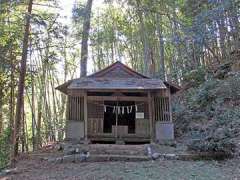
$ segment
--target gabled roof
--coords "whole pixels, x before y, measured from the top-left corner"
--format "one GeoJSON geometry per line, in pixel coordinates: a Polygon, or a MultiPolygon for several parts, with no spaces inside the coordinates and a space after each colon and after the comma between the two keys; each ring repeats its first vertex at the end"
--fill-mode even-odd
{"type": "Polygon", "coordinates": [[[165,86],[170,89],[170,93],[173,94],[174,94],[182,89],[181,88],[181,87],[174,83],[170,81],[164,81],[165,86]]]}
{"type": "Polygon", "coordinates": [[[103,90],[112,89],[118,89],[125,90],[129,89],[134,90],[149,90],[166,89],[166,87],[162,81],[158,79],[140,78],[93,78],[87,77],[89,78],[80,78],[73,81],[72,82],[68,87],[68,89],[85,89],[83,90],[91,89],[96,90],[105,89],[103,90]]]}
{"type": "Polygon", "coordinates": [[[125,65],[119,61],[117,61],[111,65],[99,71],[88,76],[86,77],[95,78],[103,77],[120,78],[150,78],[146,76],[137,72],[125,65]]]}
{"type": "Polygon", "coordinates": [[[158,79],[152,79],[139,73],[135,71],[118,61],[117,62],[93,74],[86,77],[71,80],[61,85],[56,88],[62,92],[67,94],[67,90],[75,89],[84,90],[108,90],[118,89],[125,90],[129,89],[134,90],[154,90],[165,89],[167,88],[162,80],[158,79]]]}

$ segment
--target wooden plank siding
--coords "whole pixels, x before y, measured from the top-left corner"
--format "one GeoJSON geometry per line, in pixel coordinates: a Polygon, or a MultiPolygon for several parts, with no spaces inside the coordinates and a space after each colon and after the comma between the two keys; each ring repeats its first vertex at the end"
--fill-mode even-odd
{"type": "Polygon", "coordinates": [[[104,107],[101,105],[105,102],[101,101],[89,101],[88,99],[88,105],[87,103],[88,111],[88,136],[97,135],[95,134],[103,133],[103,127],[104,111],[104,107]]]}
{"type": "MultiPolygon", "coordinates": [[[[104,120],[104,106],[103,108],[104,101],[99,101],[97,98],[97,101],[88,101],[88,137],[92,138],[97,137],[109,137],[115,138],[115,133],[114,129],[112,129],[112,133],[105,133],[103,132],[104,120]]],[[[125,133],[129,131],[127,131],[126,130],[124,134],[118,134],[118,136],[125,137],[125,138],[130,137],[137,137],[150,138],[150,130],[149,132],[150,125],[149,120],[150,114],[149,116],[148,102],[144,101],[139,101],[135,103],[138,104],[142,104],[138,106],[138,111],[136,112],[144,112],[144,119],[136,119],[135,122],[135,133],[133,134],[125,133]]],[[[120,131],[122,127],[118,126],[118,131],[120,131]]]]}
{"type": "Polygon", "coordinates": [[[103,119],[104,117],[104,105],[103,107],[104,101],[89,101],[89,99],[87,104],[88,108],[88,118],[98,118],[103,119]]]}
{"type": "MultiPolygon", "coordinates": [[[[104,113],[104,100],[105,96],[102,98],[96,98],[95,101],[91,98],[85,95],[86,96],[68,96],[67,109],[67,119],[69,120],[84,121],[87,117],[87,123],[85,129],[88,133],[87,135],[91,137],[97,137],[101,136],[112,137],[114,138],[114,133],[103,133],[104,113]],[[87,103],[86,108],[87,106],[87,112],[85,109],[83,104],[87,103]],[[85,102],[84,100],[85,97],[85,102]]],[[[125,133],[124,137],[137,137],[154,138],[154,133],[155,121],[159,121],[164,123],[172,121],[171,116],[170,97],[154,96],[153,97],[150,93],[147,97],[137,97],[141,98],[135,104],[140,104],[137,112],[144,112],[144,119],[136,119],[135,124],[135,134],[131,134],[125,133]]]]}
{"type": "Polygon", "coordinates": [[[146,97],[142,97],[126,96],[88,96],[88,100],[92,101],[96,100],[94,101],[148,101],[148,98],[146,97]]]}
{"type": "Polygon", "coordinates": [[[153,138],[153,127],[152,112],[152,107],[151,103],[152,99],[151,94],[152,93],[148,92],[148,105],[149,119],[149,130],[150,132],[149,133],[152,140],[153,138]]]}
{"type": "MultiPolygon", "coordinates": [[[[135,127],[136,127],[134,135],[133,133],[126,133],[129,131],[125,130],[124,132],[120,132],[120,131],[122,128],[122,126],[118,126],[118,138],[119,136],[124,137],[144,137],[148,138],[150,137],[149,124],[149,119],[136,119],[136,123],[135,127]]],[[[113,126],[112,133],[103,133],[103,119],[97,118],[89,118],[88,121],[88,135],[89,137],[100,136],[115,137],[115,131],[113,126]]]]}
{"type": "Polygon", "coordinates": [[[149,137],[150,137],[150,126],[149,119],[136,119],[136,124],[135,128],[136,126],[136,130],[135,132],[136,136],[149,137]]]}
{"type": "Polygon", "coordinates": [[[155,97],[154,100],[154,117],[155,121],[167,122],[171,122],[171,117],[170,102],[169,97],[155,97]]]}
{"type": "Polygon", "coordinates": [[[85,141],[87,141],[88,135],[88,106],[87,108],[88,104],[87,105],[88,102],[87,97],[87,93],[85,90],[84,95],[84,106],[83,110],[84,114],[84,131],[85,141]]]}
{"type": "Polygon", "coordinates": [[[69,120],[84,121],[84,97],[74,96],[68,96],[67,115],[67,119],[69,120]]]}
{"type": "Polygon", "coordinates": [[[88,134],[90,135],[94,135],[103,133],[103,119],[101,118],[88,118],[88,134]]]}

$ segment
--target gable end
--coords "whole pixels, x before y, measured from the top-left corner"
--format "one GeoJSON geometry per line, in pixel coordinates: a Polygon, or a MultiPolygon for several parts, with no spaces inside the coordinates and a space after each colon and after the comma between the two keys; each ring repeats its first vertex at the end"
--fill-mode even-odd
{"type": "Polygon", "coordinates": [[[149,78],[133,70],[127,66],[118,61],[117,62],[109,66],[108,67],[93,74],[88,76],[88,77],[95,78],[114,78],[149,78]]]}

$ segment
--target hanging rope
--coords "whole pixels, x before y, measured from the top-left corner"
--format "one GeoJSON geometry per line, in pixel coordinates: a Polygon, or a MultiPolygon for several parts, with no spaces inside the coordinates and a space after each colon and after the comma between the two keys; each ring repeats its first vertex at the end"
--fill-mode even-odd
{"type": "Polygon", "coordinates": [[[89,102],[89,104],[91,104],[99,106],[103,106],[104,108],[104,106],[113,108],[116,107],[126,107],[124,108],[131,107],[129,108],[135,107],[136,109],[136,105],[138,107],[144,105],[145,103],[136,104],[132,105],[123,106],[119,105],[118,106],[110,105],[102,104],[93,102],[89,102]]]}
{"type": "Polygon", "coordinates": [[[111,105],[102,104],[94,102],[89,102],[89,104],[92,104],[98,106],[103,106],[104,110],[104,112],[107,112],[107,108],[111,108],[113,109],[112,112],[114,113],[121,114],[125,114],[125,110],[126,108],[126,112],[129,113],[127,114],[132,113],[134,107],[136,112],[138,111],[138,107],[144,105],[144,103],[137,104],[124,106],[118,105],[115,106],[111,105]]]}

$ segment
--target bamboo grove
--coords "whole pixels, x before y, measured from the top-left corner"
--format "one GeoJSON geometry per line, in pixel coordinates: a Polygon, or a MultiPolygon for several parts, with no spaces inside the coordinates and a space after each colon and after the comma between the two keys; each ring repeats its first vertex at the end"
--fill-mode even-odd
{"type": "Polygon", "coordinates": [[[95,1],[74,1],[73,5],[71,22],[65,23],[58,12],[60,8],[58,0],[34,0],[32,4],[32,13],[27,12],[29,1],[25,0],[2,0],[0,4],[0,136],[0,168],[10,157],[10,153],[15,138],[15,150],[24,152],[35,150],[51,142],[60,141],[64,139],[66,97],[55,90],[56,86],[70,79],[79,77],[80,65],[81,63],[81,71],[90,73],[99,70],[116,61],[122,61],[140,72],[150,76],[167,80],[183,85],[192,72],[212,71],[216,65],[229,61],[232,53],[240,48],[240,39],[239,0],[233,0],[113,0],[103,1],[101,7],[95,8],[95,1]],[[23,84],[20,80],[22,56],[26,55],[26,75],[23,84]],[[19,92],[19,82],[23,85],[24,92],[22,105],[17,108],[19,92]],[[29,33],[26,38],[26,20],[29,16],[29,33]],[[24,55],[24,41],[27,37],[27,48],[24,55]],[[15,125],[20,113],[22,118],[15,125]],[[85,60],[80,63],[83,56],[85,60]],[[89,37],[85,35],[89,32],[89,37]]]}

